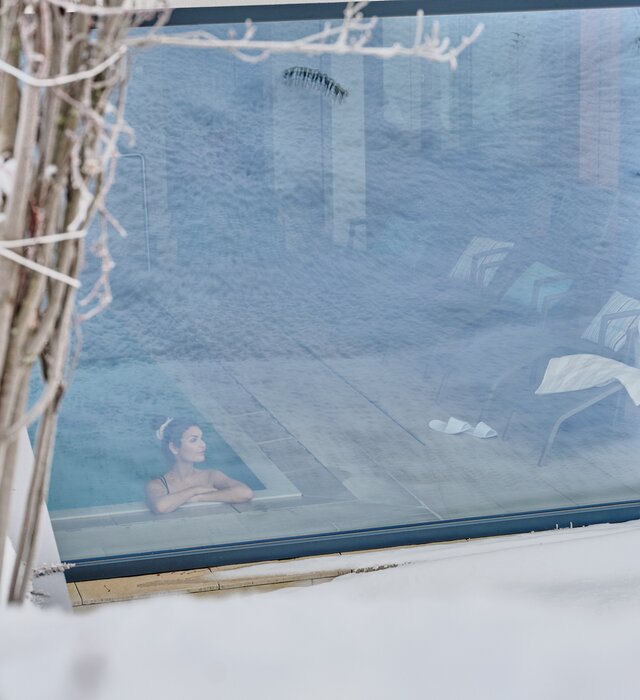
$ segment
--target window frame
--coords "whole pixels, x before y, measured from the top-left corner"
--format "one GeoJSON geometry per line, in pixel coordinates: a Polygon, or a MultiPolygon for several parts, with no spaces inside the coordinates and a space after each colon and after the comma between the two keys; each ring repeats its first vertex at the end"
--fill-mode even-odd
{"type": "MultiPolygon", "coordinates": [[[[364,17],[398,17],[415,15],[418,10],[422,10],[426,16],[530,12],[639,7],[638,0],[411,0],[372,0],[362,11],[364,17]]],[[[243,3],[218,6],[190,6],[186,3],[168,3],[173,9],[168,25],[243,23],[249,16],[255,23],[331,19],[341,19],[347,2],[306,2],[300,3],[280,2],[276,4],[253,4],[243,3]]]]}

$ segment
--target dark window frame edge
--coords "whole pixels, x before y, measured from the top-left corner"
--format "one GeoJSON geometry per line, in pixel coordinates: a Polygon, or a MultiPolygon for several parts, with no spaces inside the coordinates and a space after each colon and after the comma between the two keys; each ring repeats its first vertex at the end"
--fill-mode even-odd
{"type": "Polygon", "coordinates": [[[72,582],[163,573],[175,571],[291,559],[366,550],[429,544],[582,527],[590,525],[620,523],[640,518],[640,501],[599,504],[541,511],[476,517],[434,522],[346,531],[339,533],[294,536],[267,540],[224,544],[176,550],[153,551],[130,555],[118,555],[69,561],[75,565],[65,573],[67,581],[72,582]]]}
{"type": "MultiPolygon", "coordinates": [[[[597,9],[638,7],[638,0],[540,0],[428,0],[375,0],[363,9],[363,16],[392,17],[413,16],[419,9],[429,16],[463,15],[597,9]]],[[[168,25],[219,24],[241,23],[250,17],[255,23],[338,19],[342,17],[346,3],[340,2],[307,3],[244,5],[217,7],[182,7],[173,9],[168,25]]]]}

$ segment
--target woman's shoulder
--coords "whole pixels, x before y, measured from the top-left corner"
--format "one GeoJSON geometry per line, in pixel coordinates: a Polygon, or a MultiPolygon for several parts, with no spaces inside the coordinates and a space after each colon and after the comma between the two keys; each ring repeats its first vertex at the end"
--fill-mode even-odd
{"type": "Polygon", "coordinates": [[[156,491],[161,489],[169,493],[169,488],[167,480],[165,475],[153,477],[147,481],[145,487],[149,492],[149,490],[156,491]]]}

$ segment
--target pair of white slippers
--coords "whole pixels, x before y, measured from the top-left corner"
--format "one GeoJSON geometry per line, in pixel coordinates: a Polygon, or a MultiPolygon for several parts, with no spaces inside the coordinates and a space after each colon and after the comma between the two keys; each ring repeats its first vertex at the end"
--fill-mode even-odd
{"type": "Polygon", "coordinates": [[[428,423],[429,427],[436,431],[451,435],[466,433],[474,437],[483,439],[497,437],[497,432],[487,424],[481,421],[474,427],[468,423],[454,417],[450,417],[447,422],[439,420],[433,420],[428,423]]]}

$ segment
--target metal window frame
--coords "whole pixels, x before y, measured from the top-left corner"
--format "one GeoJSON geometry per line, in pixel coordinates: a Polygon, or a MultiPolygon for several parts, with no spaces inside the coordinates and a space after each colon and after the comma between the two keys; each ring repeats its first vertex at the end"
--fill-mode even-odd
{"type": "MultiPolygon", "coordinates": [[[[471,15],[497,13],[529,12],[636,7],[639,0],[434,0],[373,0],[362,11],[364,16],[391,17],[411,16],[421,9],[427,16],[437,16],[467,14],[471,15]]],[[[238,23],[242,23],[249,16],[255,23],[331,19],[340,19],[347,4],[343,2],[305,3],[243,4],[209,7],[189,7],[175,6],[168,25],[238,23]]]]}
{"type": "MultiPolygon", "coordinates": [[[[66,572],[66,579],[71,582],[127,576],[327,554],[342,552],[413,545],[608,523],[618,523],[640,518],[640,500],[628,501],[484,516],[311,535],[304,535],[173,550],[150,551],[133,554],[75,560],[73,568],[66,572]]],[[[638,7],[638,0],[471,0],[374,0],[364,10],[365,16],[391,17],[412,16],[420,9],[427,15],[477,14],[638,7]]],[[[231,5],[223,7],[175,7],[168,25],[241,23],[249,16],[256,23],[340,18],[346,5],[342,2],[318,3],[281,3],[273,5],[231,5]]]]}
{"type": "Polygon", "coordinates": [[[406,546],[579,527],[596,524],[619,523],[640,518],[640,500],[632,501],[478,517],[375,528],[335,533],[295,536],[173,550],[153,551],[135,554],[77,560],[74,567],[66,572],[67,582],[74,582],[230,565],[234,565],[356,551],[406,546]]]}

